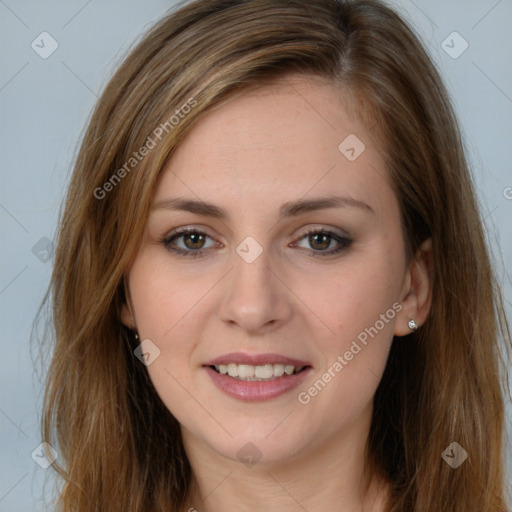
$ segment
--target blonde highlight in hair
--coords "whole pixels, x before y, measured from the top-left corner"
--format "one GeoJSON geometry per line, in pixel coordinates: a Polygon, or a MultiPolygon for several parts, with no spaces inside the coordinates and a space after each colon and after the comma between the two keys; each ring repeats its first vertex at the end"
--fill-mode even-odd
{"type": "Polygon", "coordinates": [[[60,221],[51,290],[54,336],[53,357],[49,369],[43,423],[43,439],[59,449],[62,465],[53,464],[64,480],[58,504],[62,512],[130,510],[135,512],[180,511],[190,491],[191,470],[183,447],[179,425],[157,395],[145,369],[133,355],[135,343],[132,333],[120,322],[121,308],[127,299],[124,279],[143,237],[151,202],[162,169],[182,140],[204,115],[243,91],[297,73],[322,78],[351,96],[355,114],[362,118],[382,145],[392,184],[400,203],[407,252],[411,258],[427,238],[433,239],[433,297],[431,314],[424,326],[405,343],[394,340],[386,369],[374,400],[374,414],[367,449],[369,467],[386,475],[394,489],[387,509],[392,512],[468,511],[503,512],[507,511],[504,469],[504,370],[499,343],[500,335],[509,356],[510,335],[498,284],[492,270],[481,221],[457,123],[442,81],[415,34],[393,10],[374,0],[273,1],[269,0],[203,0],[185,4],[156,24],[126,58],[103,91],[83,138],[60,221]],[[135,166],[126,167],[133,155],[177,111],[193,99],[194,105],[135,166]],[[441,460],[441,453],[453,439],[470,449],[470,459],[455,472],[441,460]],[[124,166],[127,170],[119,182],[111,179],[124,166]],[[110,189],[100,200],[93,191],[110,189]]]}

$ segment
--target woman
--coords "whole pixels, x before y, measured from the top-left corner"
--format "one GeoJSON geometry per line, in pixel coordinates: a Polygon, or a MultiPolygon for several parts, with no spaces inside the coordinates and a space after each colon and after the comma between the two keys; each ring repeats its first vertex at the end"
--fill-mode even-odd
{"type": "Polygon", "coordinates": [[[493,274],[457,125],[442,81],[415,35],[393,10],[374,0],[340,1],[207,0],[189,3],[157,23],[125,60],[102,94],[82,143],[61,220],[52,284],[55,342],[45,402],[44,439],[59,450],[61,465],[53,464],[65,481],[58,500],[62,511],[298,510],[503,512],[507,510],[504,468],[504,374],[498,339],[501,334],[508,355],[510,339],[499,290],[493,274]]]}

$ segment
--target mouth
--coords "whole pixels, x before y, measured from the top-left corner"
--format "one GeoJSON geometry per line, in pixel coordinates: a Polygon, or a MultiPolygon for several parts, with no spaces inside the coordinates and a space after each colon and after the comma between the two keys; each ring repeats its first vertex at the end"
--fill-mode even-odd
{"type": "Polygon", "coordinates": [[[306,361],[302,361],[275,354],[252,355],[241,353],[232,353],[208,362],[203,366],[217,388],[229,396],[247,402],[261,401],[275,398],[290,391],[299,385],[313,369],[306,361]]]}

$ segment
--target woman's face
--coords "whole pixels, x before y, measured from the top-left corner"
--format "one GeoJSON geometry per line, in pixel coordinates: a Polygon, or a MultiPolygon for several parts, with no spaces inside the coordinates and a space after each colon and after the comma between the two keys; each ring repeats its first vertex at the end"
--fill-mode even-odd
{"type": "Polygon", "coordinates": [[[405,335],[410,312],[406,304],[411,279],[405,258],[398,202],[387,180],[387,172],[367,129],[347,112],[340,100],[341,91],[312,78],[295,77],[240,95],[204,117],[187,136],[161,174],[147,228],[147,233],[128,275],[136,325],[127,307],[123,312],[123,322],[137,329],[143,345],[149,375],[164,403],[181,424],[186,443],[237,460],[280,461],[312,452],[369,427],[372,399],[381,378],[394,334],[405,335]]]}

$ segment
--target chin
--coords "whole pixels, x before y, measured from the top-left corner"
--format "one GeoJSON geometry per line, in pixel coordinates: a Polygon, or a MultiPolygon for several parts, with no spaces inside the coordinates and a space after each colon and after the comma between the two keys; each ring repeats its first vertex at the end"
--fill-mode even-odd
{"type": "Polygon", "coordinates": [[[257,463],[270,465],[288,462],[313,443],[303,425],[291,424],[292,413],[288,419],[284,413],[278,421],[263,419],[256,421],[244,421],[236,426],[232,421],[226,428],[232,436],[231,438],[227,433],[212,435],[212,430],[205,432],[203,427],[195,434],[209,447],[223,457],[236,462],[240,462],[249,467],[257,463]]]}

